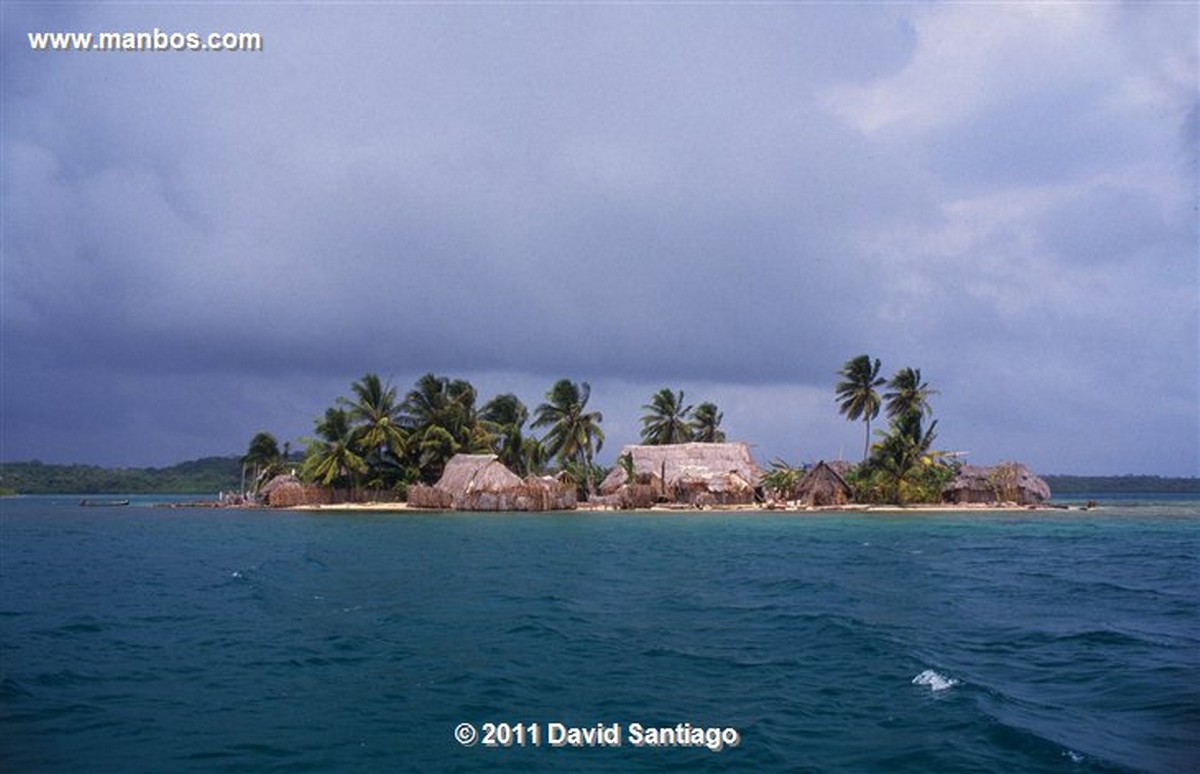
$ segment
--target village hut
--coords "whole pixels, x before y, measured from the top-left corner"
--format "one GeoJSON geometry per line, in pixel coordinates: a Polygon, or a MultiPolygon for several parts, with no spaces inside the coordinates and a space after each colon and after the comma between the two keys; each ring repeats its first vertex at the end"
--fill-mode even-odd
{"type": "Polygon", "coordinates": [[[958,504],[983,503],[1013,503],[1021,505],[1035,505],[1050,499],[1051,491],[1046,481],[1036,475],[1021,463],[1007,462],[992,467],[967,465],[962,466],[955,477],[942,490],[943,501],[958,504]]]}
{"type": "Polygon", "coordinates": [[[726,443],[691,443],[664,445],[628,445],[621,450],[620,457],[630,456],[633,463],[634,480],[630,481],[623,465],[617,465],[601,484],[600,491],[607,498],[617,494],[622,507],[644,507],[657,501],[677,502],[698,505],[752,504],[762,473],[751,456],[748,445],[740,442],[726,443]]]}
{"type": "Polygon", "coordinates": [[[329,502],[329,491],[318,486],[304,484],[295,475],[287,474],[282,474],[274,477],[260,489],[258,495],[260,502],[270,507],[285,508],[326,503],[329,502]]]}
{"type": "Polygon", "coordinates": [[[571,509],[575,507],[573,487],[567,487],[555,481],[538,479],[523,480],[501,463],[496,455],[475,455],[459,454],[448,460],[440,480],[433,486],[416,485],[409,488],[409,506],[468,511],[533,511],[571,509]]]}
{"type": "Polygon", "coordinates": [[[811,468],[796,487],[797,499],[800,503],[812,507],[845,505],[852,500],[852,489],[841,474],[831,464],[821,461],[811,468]]]}

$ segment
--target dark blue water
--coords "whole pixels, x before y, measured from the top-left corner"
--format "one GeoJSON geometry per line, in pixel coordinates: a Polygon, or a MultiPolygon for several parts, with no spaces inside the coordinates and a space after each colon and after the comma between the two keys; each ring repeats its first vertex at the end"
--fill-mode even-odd
{"type": "Polygon", "coordinates": [[[1192,501],[1119,503],[1094,511],[993,514],[344,515],[191,510],[78,508],[76,497],[0,500],[0,770],[18,772],[113,771],[660,771],[1059,772],[1200,770],[1200,503],[1192,501]],[[684,724],[737,730],[737,747],[634,747],[629,727],[684,724]],[[543,744],[462,747],[453,736],[459,723],[535,723],[543,744]],[[620,723],[620,748],[551,748],[544,737],[550,722],[579,726],[620,723]]]}

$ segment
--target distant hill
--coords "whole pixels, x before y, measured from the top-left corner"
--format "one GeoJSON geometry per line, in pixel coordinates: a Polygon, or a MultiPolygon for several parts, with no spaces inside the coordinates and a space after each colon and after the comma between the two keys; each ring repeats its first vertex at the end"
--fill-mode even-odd
{"type": "Polygon", "coordinates": [[[1053,493],[1077,493],[1114,494],[1118,493],[1139,494],[1200,494],[1200,477],[1165,477],[1145,475],[1102,476],[1050,475],[1041,476],[1050,486],[1053,493]]]}
{"type": "Polygon", "coordinates": [[[163,468],[104,468],[99,466],[46,464],[38,461],[9,463],[0,463],[0,488],[23,494],[108,494],[112,493],[183,494],[215,494],[220,491],[237,491],[241,484],[241,463],[239,457],[208,457],[163,468]]]}

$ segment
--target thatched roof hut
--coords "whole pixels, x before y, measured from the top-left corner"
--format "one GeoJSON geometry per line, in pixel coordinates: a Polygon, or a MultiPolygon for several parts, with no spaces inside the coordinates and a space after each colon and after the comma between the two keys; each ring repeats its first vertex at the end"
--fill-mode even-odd
{"type": "Polygon", "coordinates": [[[1008,502],[1024,505],[1038,504],[1051,498],[1051,490],[1046,481],[1036,475],[1021,463],[1007,462],[991,467],[967,465],[962,466],[955,478],[942,489],[942,497],[945,502],[964,504],[971,503],[997,503],[1008,502]]]}
{"type": "Polygon", "coordinates": [[[306,485],[293,475],[282,474],[274,477],[260,489],[258,495],[262,503],[271,507],[286,508],[304,505],[310,505],[328,503],[330,499],[330,492],[324,488],[314,485],[306,485]]]}
{"type": "Polygon", "coordinates": [[[476,511],[532,511],[572,509],[576,507],[574,489],[555,481],[534,478],[523,480],[501,463],[496,455],[476,455],[458,454],[448,461],[438,482],[432,486],[414,486],[409,489],[409,505],[416,507],[476,511]]]}
{"type": "MultiPolygon", "coordinates": [[[[600,486],[602,495],[616,495],[625,487],[643,487],[647,482],[659,486],[659,499],[696,504],[745,504],[754,502],[754,491],[761,477],[761,472],[751,455],[747,444],[739,442],[725,443],[690,443],[667,445],[627,445],[621,451],[620,456],[630,455],[637,480],[630,482],[623,466],[617,465],[600,486]]],[[[640,491],[638,499],[645,499],[645,493],[640,491]]]]}
{"type": "Polygon", "coordinates": [[[797,486],[796,492],[798,501],[812,507],[839,505],[844,505],[851,501],[852,495],[851,487],[833,465],[821,461],[806,473],[797,486]]]}

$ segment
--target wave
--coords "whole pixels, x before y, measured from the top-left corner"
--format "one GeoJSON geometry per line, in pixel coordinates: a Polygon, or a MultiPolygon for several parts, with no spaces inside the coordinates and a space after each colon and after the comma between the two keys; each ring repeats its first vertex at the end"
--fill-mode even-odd
{"type": "Polygon", "coordinates": [[[917,675],[911,680],[911,684],[917,685],[928,686],[932,692],[938,692],[947,690],[959,684],[958,680],[941,674],[931,669],[926,669],[917,675]]]}

